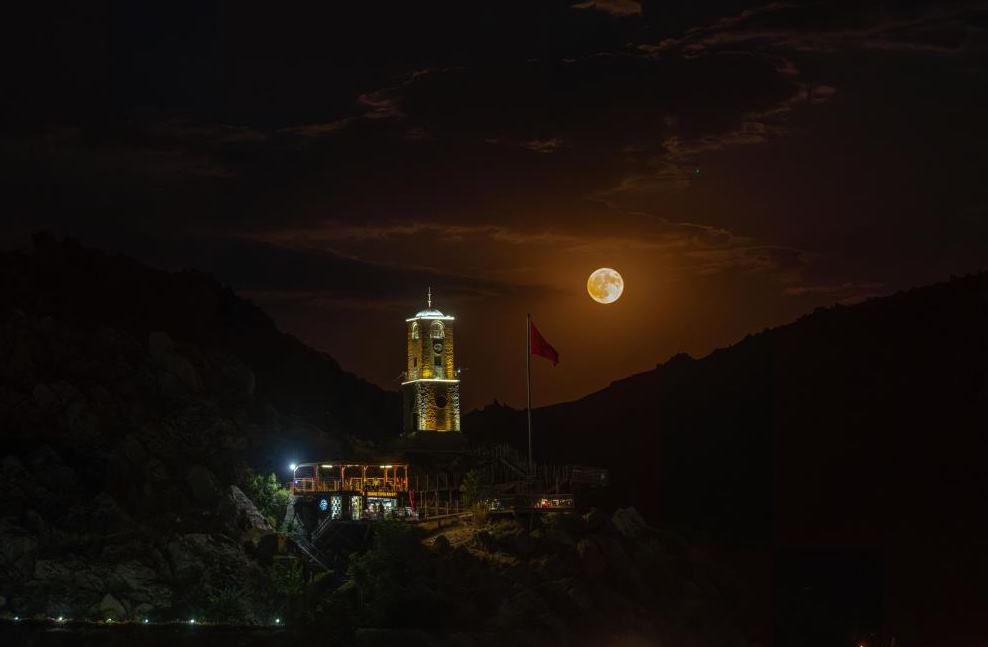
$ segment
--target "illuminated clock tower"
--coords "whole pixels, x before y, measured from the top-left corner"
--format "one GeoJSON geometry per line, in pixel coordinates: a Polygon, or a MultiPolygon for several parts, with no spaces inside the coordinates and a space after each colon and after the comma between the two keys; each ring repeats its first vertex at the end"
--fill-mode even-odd
{"type": "Polygon", "coordinates": [[[403,430],[406,435],[414,435],[420,432],[460,432],[460,410],[458,373],[454,363],[454,317],[445,315],[431,304],[431,288],[428,293],[427,308],[406,320],[407,354],[407,364],[405,379],[402,383],[403,401],[403,430]]]}

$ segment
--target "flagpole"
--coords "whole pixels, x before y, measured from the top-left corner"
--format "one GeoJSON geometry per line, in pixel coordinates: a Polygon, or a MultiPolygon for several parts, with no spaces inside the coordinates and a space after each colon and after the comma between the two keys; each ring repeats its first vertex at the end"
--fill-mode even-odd
{"type": "Polygon", "coordinates": [[[531,398],[531,315],[527,312],[526,319],[526,379],[527,401],[527,420],[528,442],[528,470],[530,476],[534,476],[533,467],[532,437],[531,398]]]}

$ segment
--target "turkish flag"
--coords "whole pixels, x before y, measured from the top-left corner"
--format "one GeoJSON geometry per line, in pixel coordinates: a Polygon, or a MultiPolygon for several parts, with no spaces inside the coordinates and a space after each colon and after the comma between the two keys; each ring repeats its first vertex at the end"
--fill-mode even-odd
{"type": "Polygon", "coordinates": [[[554,366],[558,364],[559,358],[559,352],[545,340],[533,323],[530,322],[530,354],[537,355],[543,357],[552,361],[554,366]]]}

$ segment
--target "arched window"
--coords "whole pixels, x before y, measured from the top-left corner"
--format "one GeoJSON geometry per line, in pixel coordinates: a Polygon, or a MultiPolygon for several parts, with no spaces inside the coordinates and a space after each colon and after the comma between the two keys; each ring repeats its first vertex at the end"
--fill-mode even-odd
{"type": "Polygon", "coordinates": [[[434,339],[440,339],[444,338],[444,327],[441,321],[434,321],[431,326],[431,337],[434,339]]]}
{"type": "Polygon", "coordinates": [[[411,339],[419,339],[419,329],[418,322],[412,322],[411,329],[411,339]]]}

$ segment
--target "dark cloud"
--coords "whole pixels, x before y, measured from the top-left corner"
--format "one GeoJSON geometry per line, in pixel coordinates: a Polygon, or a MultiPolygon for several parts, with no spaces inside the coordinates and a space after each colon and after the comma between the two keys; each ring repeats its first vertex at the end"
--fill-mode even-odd
{"type": "MultiPolygon", "coordinates": [[[[500,330],[533,307],[575,363],[548,387],[551,399],[573,397],[683,349],[696,354],[833,300],[849,300],[979,267],[987,256],[983,145],[986,136],[985,3],[779,3],[600,0],[594,2],[373,4],[358,3],[256,8],[218,3],[76,7],[59,13],[23,6],[8,85],[1,97],[0,188],[11,205],[3,229],[12,242],[43,226],[168,267],[199,267],[257,299],[287,328],[341,359],[344,365],[384,384],[394,374],[394,348],[367,351],[417,304],[427,284],[470,323],[477,339],[501,339],[500,330]],[[630,286],[618,309],[589,309],[580,293],[586,273],[600,265],[619,266],[630,286]],[[616,325],[644,347],[620,345],[601,358],[597,333],[616,325]]],[[[496,343],[464,342],[464,362],[485,364],[470,404],[495,396],[512,402],[512,355],[496,343]]]]}
{"type": "Polygon", "coordinates": [[[649,50],[674,50],[695,54],[711,51],[755,48],[807,53],[845,53],[850,50],[878,50],[943,54],[957,54],[976,47],[984,48],[985,39],[984,29],[988,21],[988,4],[982,0],[947,4],[905,3],[899,6],[864,2],[793,3],[771,3],[745,10],[736,15],[725,17],[713,24],[688,30],[683,36],[662,41],[658,46],[642,46],[649,50]]]}
{"type": "Polygon", "coordinates": [[[633,0],[589,0],[572,5],[573,9],[582,10],[591,10],[603,12],[617,17],[636,16],[641,15],[642,9],[640,2],[633,0]]]}
{"type": "MultiPolygon", "coordinates": [[[[519,297],[540,298],[555,293],[552,288],[544,286],[522,286],[474,276],[464,276],[434,268],[389,264],[383,261],[365,260],[315,245],[316,240],[303,245],[287,246],[246,239],[230,238],[216,239],[199,238],[174,242],[172,247],[181,247],[181,256],[187,266],[207,271],[228,282],[234,282],[245,291],[272,295],[317,297],[325,302],[338,301],[354,304],[361,302],[375,303],[380,301],[410,303],[410,295],[419,296],[422,286],[433,286],[447,297],[461,300],[488,297],[519,297]]],[[[159,250],[150,253],[161,255],[161,263],[177,256],[177,250],[159,250]]]]}

